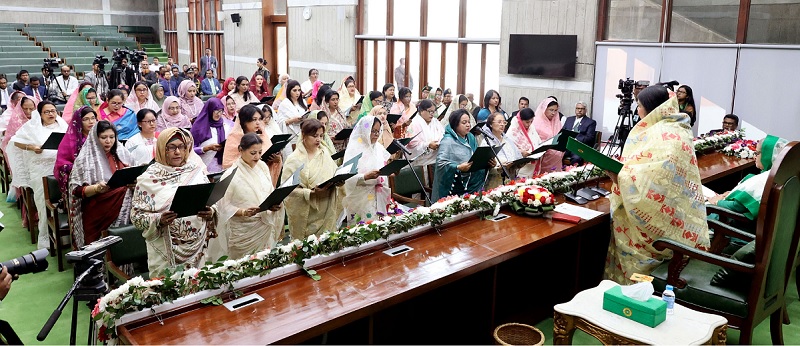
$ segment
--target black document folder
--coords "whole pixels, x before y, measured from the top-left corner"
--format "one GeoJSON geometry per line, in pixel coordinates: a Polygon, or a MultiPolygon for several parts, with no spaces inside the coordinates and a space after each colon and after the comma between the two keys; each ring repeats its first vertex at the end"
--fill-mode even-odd
{"type": "Polygon", "coordinates": [[[227,177],[218,182],[192,185],[187,185],[178,187],[169,210],[178,213],[177,217],[180,218],[195,215],[207,207],[215,204],[223,197],[235,174],[237,169],[235,167],[231,174],[227,177]]]}
{"type": "Polygon", "coordinates": [[[57,132],[52,132],[45,142],[42,144],[41,149],[48,150],[57,150],[59,146],[60,143],[65,135],[65,133],[57,132]]]}
{"type": "Polygon", "coordinates": [[[294,189],[298,187],[300,183],[299,174],[303,168],[301,165],[294,173],[291,178],[286,180],[283,185],[280,186],[276,189],[263,201],[259,207],[261,211],[266,211],[273,207],[273,206],[278,205],[284,201],[294,189]]]}
{"type": "Polygon", "coordinates": [[[112,176],[106,184],[108,185],[110,189],[114,189],[120,187],[130,185],[136,183],[137,178],[143,173],[145,172],[149,165],[143,165],[139,166],[129,167],[117,170],[112,176]]]}
{"type": "Polygon", "coordinates": [[[395,160],[387,164],[379,170],[379,175],[386,176],[399,172],[402,168],[408,165],[408,161],[404,160],[395,160]]]}
{"type": "Polygon", "coordinates": [[[352,128],[346,128],[344,129],[343,129],[336,134],[334,138],[336,140],[344,140],[349,138],[353,130],[352,128]]]}
{"type": "Polygon", "coordinates": [[[495,157],[495,154],[491,151],[499,152],[505,144],[501,144],[501,145],[493,147],[478,147],[471,157],[468,162],[472,162],[472,165],[468,172],[474,172],[490,168],[489,161],[495,157]]]}

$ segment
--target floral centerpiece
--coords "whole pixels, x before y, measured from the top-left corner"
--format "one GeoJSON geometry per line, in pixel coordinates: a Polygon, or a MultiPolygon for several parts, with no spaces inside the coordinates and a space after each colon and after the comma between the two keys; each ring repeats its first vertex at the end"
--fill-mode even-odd
{"type": "Polygon", "coordinates": [[[711,134],[705,134],[693,140],[693,143],[695,151],[701,153],[708,153],[723,148],[727,145],[743,138],[744,134],[744,129],[740,129],[740,130],[724,131],[711,134]]]}
{"type": "Polygon", "coordinates": [[[535,185],[519,187],[514,195],[514,199],[511,203],[511,206],[514,211],[519,214],[525,214],[531,216],[538,216],[553,210],[555,206],[555,199],[553,194],[543,187],[535,185]]]}
{"type": "Polygon", "coordinates": [[[756,155],[757,141],[749,140],[739,140],[726,146],[721,150],[722,153],[729,156],[734,156],[740,158],[746,159],[755,158],[756,155]]]}

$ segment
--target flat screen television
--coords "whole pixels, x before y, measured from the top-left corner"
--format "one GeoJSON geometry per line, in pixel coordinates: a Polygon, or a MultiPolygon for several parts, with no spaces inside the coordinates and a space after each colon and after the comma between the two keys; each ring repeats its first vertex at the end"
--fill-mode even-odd
{"type": "Polygon", "coordinates": [[[577,56],[577,35],[546,35],[510,34],[509,46],[508,74],[535,75],[533,76],[553,77],[574,78],[577,56]]]}

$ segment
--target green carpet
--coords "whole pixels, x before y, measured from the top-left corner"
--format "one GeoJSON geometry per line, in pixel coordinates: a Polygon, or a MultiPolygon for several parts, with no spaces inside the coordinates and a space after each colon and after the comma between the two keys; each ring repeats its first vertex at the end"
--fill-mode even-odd
{"type": "MultiPolygon", "coordinates": [[[[0,305],[0,319],[8,321],[25,344],[68,344],[69,340],[72,306],[72,300],[65,308],[60,318],[44,342],[37,341],[35,337],[73,283],[72,265],[66,264],[64,272],[58,272],[55,257],[48,257],[49,267],[45,272],[24,275],[12,284],[12,289],[6,298],[0,305]]],[[[6,195],[0,193],[0,210],[5,214],[1,221],[5,226],[5,230],[0,233],[0,262],[29,253],[37,248],[30,243],[30,234],[21,226],[20,213],[16,207],[4,202],[6,195]]],[[[784,341],[788,344],[800,344],[800,305],[793,277],[788,289],[788,298],[791,303],[788,308],[792,324],[783,326],[784,341]]],[[[89,319],[89,309],[81,302],[78,315],[77,344],[86,344],[89,319]]],[[[753,340],[754,344],[772,344],[769,329],[769,318],[756,328],[753,340]]],[[[553,321],[551,317],[535,325],[544,332],[547,344],[552,344],[553,321]]],[[[600,344],[596,339],[580,331],[576,331],[573,344],[600,344]]],[[[728,344],[737,344],[739,332],[729,328],[728,337],[728,344]]]]}

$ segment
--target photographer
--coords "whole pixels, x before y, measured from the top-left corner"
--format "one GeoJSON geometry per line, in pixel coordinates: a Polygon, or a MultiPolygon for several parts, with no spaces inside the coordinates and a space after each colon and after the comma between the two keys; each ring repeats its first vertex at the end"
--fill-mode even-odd
{"type": "Polygon", "coordinates": [[[84,81],[92,83],[98,95],[102,98],[109,89],[109,82],[106,75],[103,70],[104,64],[109,61],[101,56],[97,56],[94,61],[92,67],[92,71],[85,74],[84,81]]]}

